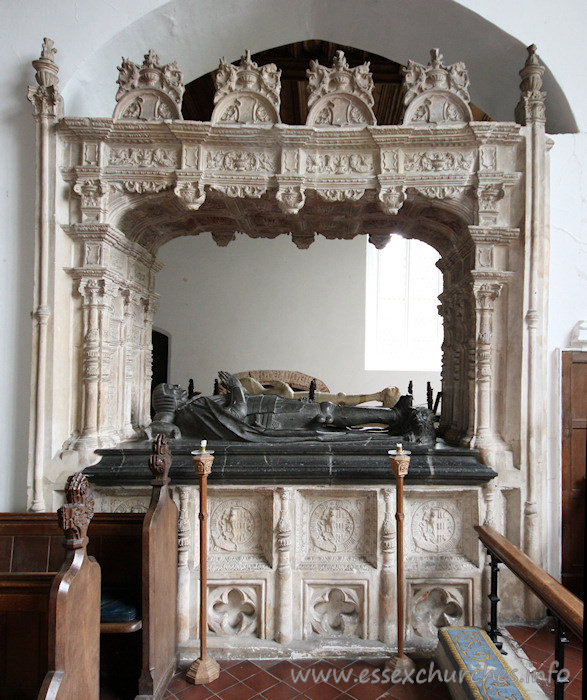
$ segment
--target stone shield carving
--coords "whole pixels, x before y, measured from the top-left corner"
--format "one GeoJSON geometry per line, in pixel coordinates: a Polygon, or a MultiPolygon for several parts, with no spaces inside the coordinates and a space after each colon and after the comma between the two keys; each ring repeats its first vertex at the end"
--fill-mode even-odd
{"type": "Polygon", "coordinates": [[[428,501],[423,503],[415,510],[412,520],[412,535],[414,543],[418,549],[428,552],[437,553],[455,549],[460,539],[461,527],[461,517],[454,503],[449,501],[428,501]]]}

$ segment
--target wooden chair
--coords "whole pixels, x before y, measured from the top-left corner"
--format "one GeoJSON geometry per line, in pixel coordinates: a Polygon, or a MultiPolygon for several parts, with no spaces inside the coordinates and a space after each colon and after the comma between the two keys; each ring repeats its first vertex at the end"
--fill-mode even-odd
{"type": "Polygon", "coordinates": [[[87,555],[87,529],[93,513],[93,502],[88,496],[86,478],[76,473],[68,481],[66,487],[67,504],[55,514],[0,514],[0,647],[3,651],[0,666],[0,698],[14,700],[29,698],[64,700],[75,697],[99,700],[99,631],[100,567],[93,558],[87,555]]]}

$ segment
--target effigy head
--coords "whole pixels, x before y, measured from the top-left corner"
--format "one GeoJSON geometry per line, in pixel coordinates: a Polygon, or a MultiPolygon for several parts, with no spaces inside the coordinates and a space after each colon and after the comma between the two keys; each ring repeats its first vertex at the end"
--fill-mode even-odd
{"type": "Polygon", "coordinates": [[[152,393],[152,404],[156,414],[174,414],[176,410],[186,403],[188,399],[188,393],[178,385],[163,383],[156,386],[152,393]]]}

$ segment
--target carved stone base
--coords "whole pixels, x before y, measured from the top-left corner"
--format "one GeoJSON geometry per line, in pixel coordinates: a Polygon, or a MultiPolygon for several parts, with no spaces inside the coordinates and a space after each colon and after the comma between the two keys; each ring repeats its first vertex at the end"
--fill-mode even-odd
{"type": "Polygon", "coordinates": [[[409,674],[411,674],[416,668],[414,661],[404,654],[403,656],[393,655],[386,663],[386,669],[388,669],[392,676],[392,682],[396,682],[396,678],[400,680],[409,674]]]}
{"type": "Polygon", "coordinates": [[[206,684],[215,680],[219,677],[220,671],[219,664],[213,659],[209,657],[196,659],[187,671],[186,676],[187,681],[194,684],[206,684]]]}

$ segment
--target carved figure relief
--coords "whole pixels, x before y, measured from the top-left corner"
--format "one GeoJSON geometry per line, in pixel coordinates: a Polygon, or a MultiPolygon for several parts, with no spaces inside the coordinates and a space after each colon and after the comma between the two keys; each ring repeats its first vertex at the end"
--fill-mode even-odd
{"type": "Polygon", "coordinates": [[[361,495],[349,494],[344,497],[326,498],[322,496],[316,498],[312,493],[305,495],[296,511],[298,523],[296,530],[296,551],[300,560],[299,565],[304,569],[343,571],[354,568],[364,568],[376,565],[377,557],[376,492],[361,495]]]}
{"type": "Polygon", "coordinates": [[[251,570],[267,568],[272,559],[272,500],[269,494],[264,494],[241,492],[238,496],[229,494],[224,495],[212,495],[209,502],[210,514],[210,553],[209,562],[210,570],[225,571],[237,568],[251,570]]]}
{"type": "Polygon", "coordinates": [[[435,501],[431,500],[421,504],[415,511],[412,520],[412,537],[417,548],[427,552],[442,552],[456,549],[460,537],[461,525],[460,514],[452,501],[435,501]]]}
{"type": "Polygon", "coordinates": [[[274,165],[267,154],[262,152],[232,151],[225,152],[217,151],[211,151],[207,153],[207,168],[211,170],[224,170],[238,172],[270,172],[274,170],[274,165]]]}
{"type": "Polygon", "coordinates": [[[222,549],[228,551],[249,550],[259,536],[260,520],[259,514],[244,506],[242,501],[233,500],[222,504],[215,510],[212,519],[212,536],[215,549],[222,549]]]}
{"type": "Polygon", "coordinates": [[[307,155],[306,160],[306,172],[313,173],[343,174],[352,173],[366,173],[371,171],[373,167],[373,160],[371,156],[366,154],[321,154],[319,155],[307,155]]]}

